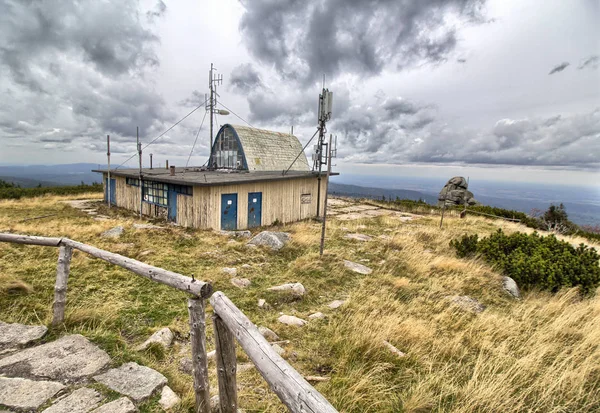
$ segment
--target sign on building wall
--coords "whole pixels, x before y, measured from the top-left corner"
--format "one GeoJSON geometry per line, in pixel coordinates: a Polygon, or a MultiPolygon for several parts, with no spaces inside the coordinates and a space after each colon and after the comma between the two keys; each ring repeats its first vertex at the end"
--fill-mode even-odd
{"type": "Polygon", "coordinates": [[[302,194],[301,197],[301,204],[311,204],[312,200],[312,195],[310,194],[302,194]]]}

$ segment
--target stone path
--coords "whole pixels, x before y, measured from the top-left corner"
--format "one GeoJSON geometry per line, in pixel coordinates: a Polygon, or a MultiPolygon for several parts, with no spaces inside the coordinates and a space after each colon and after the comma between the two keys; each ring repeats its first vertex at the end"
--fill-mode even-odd
{"type": "Polygon", "coordinates": [[[350,200],[334,198],[328,198],[328,208],[327,215],[341,221],[349,221],[368,218],[372,218],[380,216],[390,216],[398,219],[403,222],[413,220],[417,215],[380,208],[377,206],[364,204],[354,203],[350,200]]]}
{"type": "Polygon", "coordinates": [[[74,208],[86,213],[91,216],[94,216],[94,220],[102,221],[110,219],[110,217],[103,215],[99,215],[97,210],[92,203],[99,201],[96,199],[85,199],[83,200],[69,200],[64,202],[74,208]]]}
{"type": "Polygon", "coordinates": [[[30,411],[49,413],[78,413],[97,412],[126,413],[138,411],[135,405],[146,400],[166,387],[167,379],[160,373],[150,368],[133,363],[128,363],[115,368],[110,368],[111,360],[108,354],[81,335],[76,334],[64,336],[54,341],[35,345],[45,334],[47,330],[45,326],[30,326],[0,322],[0,364],[0,412],[13,412],[30,411]],[[118,400],[110,401],[99,391],[87,386],[97,382],[124,396],[118,400]]]}

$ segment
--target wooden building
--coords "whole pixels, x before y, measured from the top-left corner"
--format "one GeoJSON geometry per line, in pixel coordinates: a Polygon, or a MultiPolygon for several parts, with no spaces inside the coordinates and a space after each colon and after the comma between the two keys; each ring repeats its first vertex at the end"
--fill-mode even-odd
{"type": "Polygon", "coordinates": [[[143,215],[163,218],[187,227],[238,230],[269,225],[275,222],[287,223],[317,216],[317,202],[319,211],[323,211],[326,182],[324,175],[319,180],[318,173],[311,171],[299,140],[293,135],[227,124],[218,131],[207,167],[198,167],[143,168],[141,184],[139,177],[139,169],[123,169],[111,170],[110,194],[107,193],[107,170],[94,170],[103,174],[106,199],[116,206],[139,212],[141,206],[143,215]],[[320,197],[318,193],[319,182],[321,186],[320,197]]]}

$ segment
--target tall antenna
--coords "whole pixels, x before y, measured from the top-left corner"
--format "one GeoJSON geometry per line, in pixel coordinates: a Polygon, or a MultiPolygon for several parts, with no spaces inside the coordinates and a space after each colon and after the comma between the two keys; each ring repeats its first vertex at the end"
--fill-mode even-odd
{"type": "Polygon", "coordinates": [[[326,186],[324,200],[323,218],[320,248],[320,256],[322,257],[324,249],[325,235],[326,229],[327,207],[328,193],[329,181],[331,172],[332,164],[332,158],[336,157],[337,151],[337,134],[335,140],[335,144],[332,144],[332,136],[330,133],[329,142],[327,145],[327,163],[326,186]]]}
{"type": "Polygon", "coordinates": [[[139,190],[140,200],[140,210],[139,215],[140,219],[142,218],[143,194],[143,188],[142,165],[142,145],[140,141],[139,140],[139,127],[136,127],[137,149],[138,149],[139,161],[139,184],[140,192],[139,190]]]}
{"type": "Polygon", "coordinates": [[[110,194],[111,189],[110,182],[110,137],[111,136],[107,135],[107,156],[108,160],[107,185],[107,198],[108,208],[109,210],[111,205],[110,194]]]}
{"type": "Polygon", "coordinates": [[[331,92],[323,87],[322,92],[319,96],[318,120],[319,124],[318,128],[319,132],[319,136],[317,145],[315,145],[315,152],[313,155],[313,171],[318,171],[317,205],[316,216],[320,217],[321,176],[323,164],[327,164],[327,153],[325,153],[325,160],[323,157],[324,153],[323,149],[326,145],[325,141],[326,127],[326,122],[331,119],[332,111],[333,92],[331,92]]]}
{"type": "MultiPolygon", "coordinates": [[[[211,67],[209,73],[209,89],[210,93],[209,97],[204,96],[207,103],[205,107],[206,111],[210,111],[210,145],[209,149],[212,154],[213,138],[213,115],[219,111],[216,111],[218,93],[217,92],[217,85],[222,84],[223,82],[223,75],[219,75],[214,73],[217,69],[213,67],[213,65],[211,62],[211,67]]],[[[210,158],[209,160],[209,166],[210,164],[210,158]]]]}

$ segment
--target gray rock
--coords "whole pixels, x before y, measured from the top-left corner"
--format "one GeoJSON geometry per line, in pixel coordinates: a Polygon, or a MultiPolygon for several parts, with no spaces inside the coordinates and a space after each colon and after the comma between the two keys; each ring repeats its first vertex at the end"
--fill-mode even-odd
{"type": "Polygon", "coordinates": [[[168,386],[164,386],[161,393],[161,397],[159,403],[164,410],[168,410],[172,408],[176,405],[181,401],[180,397],[168,386]]]}
{"type": "Polygon", "coordinates": [[[179,370],[182,372],[186,374],[191,375],[193,371],[193,366],[192,359],[188,357],[187,357],[180,359],[179,370]]]}
{"type": "Polygon", "coordinates": [[[282,348],[282,347],[277,344],[273,344],[271,345],[273,349],[278,355],[283,356],[286,352],[286,350],[282,348]]]}
{"type": "Polygon", "coordinates": [[[93,410],[92,413],[134,413],[138,411],[134,404],[132,403],[130,399],[126,397],[123,397],[109,403],[103,405],[97,409],[93,410]]]}
{"type": "Polygon", "coordinates": [[[14,348],[23,346],[41,338],[46,334],[47,330],[46,326],[29,326],[21,324],[8,324],[0,321],[0,351],[10,348],[14,348]]]}
{"type": "Polygon", "coordinates": [[[286,315],[281,315],[278,319],[279,322],[287,325],[296,326],[303,326],[308,322],[304,320],[294,316],[286,315]]]}
{"type": "Polygon", "coordinates": [[[312,320],[318,319],[322,319],[326,317],[325,316],[322,312],[318,312],[311,314],[308,318],[312,320]]]}
{"type": "Polygon", "coordinates": [[[447,296],[446,299],[450,300],[454,304],[464,310],[476,313],[480,313],[484,311],[486,307],[477,300],[471,297],[467,296],[447,296]]]}
{"type": "Polygon", "coordinates": [[[344,300],[335,300],[328,304],[328,307],[332,309],[336,309],[342,306],[345,302],[344,300]]]}
{"type": "Polygon", "coordinates": [[[258,307],[262,309],[267,309],[271,308],[270,304],[265,301],[267,300],[263,299],[259,299],[258,302],[258,307]]]}
{"type": "Polygon", "coordinates": [[[280,340],[279,336],[273,331],[267,327],[261,326],[258,329],[262,336],[269,341],[276,341],[280,340]]]}
{"type": "Polygon", "coordinates": [[[502,279],[502,281],[503,289],[513,297],[520,300],[521,296],[520,291],[518,285],[511,277],[505,276],[502,279]]]}
{"type": "Polygon", "coordinates": [[[361,264],[352,262],[347,260],[344,260],[344,264],[346,268],[350,269],[352,271],[365,275],[371,274],[373,270],[368,267],[361,264]]]}
{"type": "Polygon", "coordinates": [[[280,232],[263,231],[257,235],[248,242],[249,245],[262,246],[267,246],[274,250],[280,250],[290,239],[290,233],[280,232]]]}
{"type": "Polygon", "coordinates": [[[468,190],[468,183],[464,177],[453,177],[447,182],[438,195],[438,207],[443,207],[444,203],[448,206],[464,205],[466,203],[469,205],[478,205],[479,203],[474,197],[473,193],[468,190]]]}
{"type": "Polygon", "coordinates": [[[57,382],[47,381],[36,381],[20,378],[9,378],[0,376],[0,404],[9,408],[22,409],[37,409],[44,404],[48,400],[60,391],[66,387],[62,384],[57,382]]]}
{"type": "Polygon", "coordinates": [[[235,276],[237,273],[237,268],[224,267],[223,269],[222,267],[222,272],[223,272],[231,276],[235,276]]]}
{"type": "Polygon", "coordinates": [[[110,361],[108,354],[80,335],[67,335],[55,341],[27,349],[1,359],[0,360],[0,373],[9,376],[16,376],[57,380],[66,383],[82,381],[95,374],[108,365],[110,361]]]}
{"type": "Polygon", "coordinates": [[[251,285],[251,281],[249,279],[245,278],[232,278],[230,281],[233,285],[239,288],[246,288],[250,286],[251,285]]]}
{"type": "Polygon", "coordinates": [[[123,365],[118,368],[112,369],[105,373],[94,377],[95,380],[104,385],[117,392],[130,397],[136,402],[142,401],[148,398],[154,393],[156,389],[167,384],[167,379],[160,373],[153,369],[131,362],[123,365]]]}
{"type": "Polygon", "coordinates": [[[104,397],[96,390],[84,387],[76,390],[66,397],[62,398],[43,411],[43,413],[86,413],[97,407],[104,397]]]}
{"type": "Polygon", "coordinates": [[[353,234],[348,234],[343,237],[346,239],[348,239],[360,241],[368,241],[372,240],[372,237],[368,236],[368,235],[356,233],[351,233],[353,234]]]}
{"type": "Polygon", "coordinates": [[[141,345],[136,348],[137,351],[142,351],[147,349],[151,344],[156,343],[166,348],[167,348],[171,345],[174,338],[174,334],[172,332],[169,328],[166,327],[158,331],[153,334],[141,345]]]}
{"type": "Polygon", "coordinates": [[[302,296],[305,294],[305,290],[304,286],[300,283],[286,283],[288,284],[283,284],[281,285],[268,288],[269,291],[288,292],[289,292],[294,295],[298,296],[302,296]]]}
{"type": "Polygon", "coordinates": [[[241,230],[239,231],[220,231],[220,234],[232,237],[243,238],[250,238],[252,235],[250,231],[248,230],[241,230]]]}
{"type": "Polygon", "coordinates": [[[117,238],[121,236],[124,231],[124,227],[122,226],[118,226],[113,228],[102,233],[101,236],[107,238],[117,238]]]}

